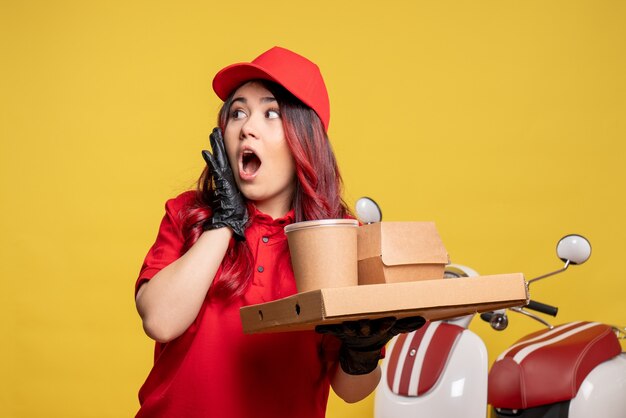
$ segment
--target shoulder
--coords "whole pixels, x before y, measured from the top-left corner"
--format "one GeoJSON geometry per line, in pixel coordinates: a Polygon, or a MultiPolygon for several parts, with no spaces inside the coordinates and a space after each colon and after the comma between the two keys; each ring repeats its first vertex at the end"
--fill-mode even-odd
{"type": "Polygon", "coordinates": [[[173,198],[168,199],[165,205],[167,210],[176,212],[190,207],[198,204],[197,193],[195,190],[189,190],[179,194],[179,195],[173,198]]]}
{"type": "Polygon", "coordinates": [[[189,216],[199,211],[201,212],[205,210],[204,205],[199,201],[196,190],[189,190],[184,192],[173,198],[168,199],[165,204],[165,208],[166,216],[170,218],[174,223],[182,225],[189,216]]]}

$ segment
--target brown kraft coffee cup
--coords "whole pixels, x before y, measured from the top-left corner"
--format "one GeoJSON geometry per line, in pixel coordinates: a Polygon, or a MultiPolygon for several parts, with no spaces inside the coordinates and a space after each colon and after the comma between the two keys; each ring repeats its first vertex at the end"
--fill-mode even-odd
{"type": "Polygon", "coordinates": [[[299,222],[286,226],[284,229],[287,236],[296,283],[298,293],[325,288],[351,286],[358,286],[357,237],[358,221],[351,219],[325,219],[321,220],[299,222]]]}

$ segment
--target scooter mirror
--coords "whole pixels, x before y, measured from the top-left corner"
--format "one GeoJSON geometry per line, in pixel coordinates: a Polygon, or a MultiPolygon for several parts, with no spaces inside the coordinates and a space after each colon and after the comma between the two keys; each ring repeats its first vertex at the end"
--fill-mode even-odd
{"type": "Polygon", "coordinates": [[[557,255],[562,261],[577,265],[581,264],[588,260],[591,254],[591,245],[587,239],[580,235],[571,234],[562,238],[557,245],[557,255]]]}
{"type": "Polygon", "coordinates": [[[445,268],[444,274],[444,278],[451,278],[470,277],[474,277],[479,276],[478,272],[471,268],[467,266],[458,264],[448,264],[445,268]]]}
{"type": "Polygon", "coordinates": [[[355,208],[356,213],[357,217],[362,223],[367,224],[378,222],[382,221],[382,213],[380,208],[376,202],[372,199],[367,197],[361,197],[356,201],[355,208]]]}

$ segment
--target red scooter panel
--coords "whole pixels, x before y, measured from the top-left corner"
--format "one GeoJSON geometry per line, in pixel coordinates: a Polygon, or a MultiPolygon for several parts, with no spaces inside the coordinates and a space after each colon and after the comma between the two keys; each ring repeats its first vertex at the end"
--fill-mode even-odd
{"type": "Polygon", "coordinates": [[[389,387],[392,392],[402,396],[419,396],[429,391],[437,382],[445,366],[452,348],[457,338],[464,329],[456,325],[440,322],[427,322],[423,327],[414,332],[398,336],[390,353],[386,379],[389,387]]]}

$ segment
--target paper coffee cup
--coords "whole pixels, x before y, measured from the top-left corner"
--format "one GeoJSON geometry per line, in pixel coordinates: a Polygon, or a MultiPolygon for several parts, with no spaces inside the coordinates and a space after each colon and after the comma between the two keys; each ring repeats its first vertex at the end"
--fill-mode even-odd
{"type": "Polygon", "coordinates": [[[357,241],[358,221],[351,219],[325,219],[321,220],[299,222],[288,225],[284,228],[287,237],[298,293],[325,288],[351,286],[358,286],[357,241]]]}

